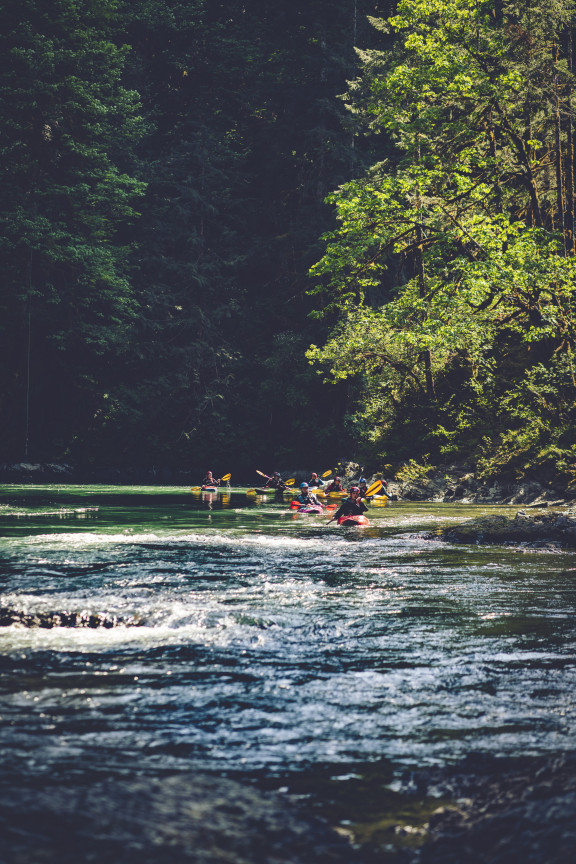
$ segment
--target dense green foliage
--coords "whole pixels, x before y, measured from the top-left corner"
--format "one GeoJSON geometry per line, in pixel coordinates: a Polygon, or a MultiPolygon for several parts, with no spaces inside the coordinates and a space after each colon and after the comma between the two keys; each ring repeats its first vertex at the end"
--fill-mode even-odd
{"type": "Polygon", "coordinates": [[[342,185],[332,197],[340,227],[326,236],[327,252],[312,270],[324,308],[338,311],[339,319],[327,343],[308,352],[331,379],[355,382],[359,410],[349,417],[373,459],[394,461],[427,454],[432,460],[475,459],[484,472],[502,471],[518,475],[534,464],[557,463],[560,451],[566,455],[566,471],[574,457],[576,390],[572,357],[576,335],[574,234],[573,9],[572,2],[478,2],[474,0],[401,0],[393,17],[372,22],[393,44],[392,49],[360,51],[361,75],[348,89],[347,104],[360,129],[394,142],[394,155],[376,163],[360,178],[342,185]]]}
{"type": "Polygon", "coordinates": [[[133,218],[144,184],[123,169],[122,150],[133,147],[142,128],[137,94],[126,88],[121,81],[128,48],[117,40],[115,0],[86,4],[55,0],[3,1],[0,34],[0,88],[2,92],[2,182],[0,244],[2,283],[0,298],[1,361],[0,366],[1,412],[5,455],[21,454],[32,430],[38,447],[57,454],[82,434],[104,404],[103,384],[126,351],[125,333],[132,327],[137,308],[128,273],[129,248],[121,231],[133,218]],[[27,424],[27,408],[35,419],[27,424]]]}
{"type": "Polygon", "coordinates": [[[210,0],[26,0],[2,2],[1,55],[3,194],[0,204],[1,328],[0,415],[4,431],[1,460],[69,459],[86,464],[189,467],[225,457],[227,467],[314,453],[329,456],[340,444],[340,406],[318,380],[304,354],[311,341],[327,334],[326,326],[309,320],[308,269],[321,252],[318,238],[334,219],[324,196],[353,173],[361,160],[337,96],[354,73],[354,39],[370,39],[366,13],[389,11],[389,3],[354,0],[335,5],[327,0],[252,0],[238,5],[210,0]]]}
{"type": "Polygon", "coordinates": [[[554,462],[570,473],[574,454],[574,189],[573,4],[567,0],[482,3],[477,0],[248,0],[241,4],[208,0],[8,0],[0,5],[3,194],[0,203],[0,417],[4,431],[0,460],[69,459],[81,464],[204,469],[247,471],[280,463],[314,462],[322,469],[341,456],[354,455],[369,463],[473,458],[486,473],[554,462]]]}

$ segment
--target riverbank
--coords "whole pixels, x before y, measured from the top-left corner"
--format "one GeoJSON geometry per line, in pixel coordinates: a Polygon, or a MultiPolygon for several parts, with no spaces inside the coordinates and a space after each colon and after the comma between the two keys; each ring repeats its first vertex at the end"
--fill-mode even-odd
{"type": "Polygon", "coordinates": [[[448,464],[430,468],[415,466],[407,466],[397,472],[396,478],[389,481],[388,492],[393,499],[404,500],[470,504],[498,504],[543,507],[566,505],[576,506],[576,491],[566,476],[545,477],[527,474],[521,481],[501,478],[478,478],[474,472],[473,467],[465,464],[448,464]]]}
{"type": "Polygon", "coordinates": [[[409,772],[399,781],[391,784],[377,773],[327,779],[316,789],[307,789],[297,775],[279,790],[268,790],[248,782],[202,774],[182,774],[153,780],[143,777],[101,779],[72,787],[55,781],[36,787],[0,787],[0,834],[3,840],[3,864],[34,860],[40,864],[86,864],[99,860],[114,860],[115,864],[168,864],[187,862],[206,864],[273,862],[279,864],[444,864],[466,860],[467,864],[569,864],[576,844],[576,758],[572,756],[508,760],[473,755],[457,766],[409,772]]]}
{"type": "MultiPolygon", "coordinates": [[[[576,506],[576,492],[567,476],[541,477],[537,472],[518,480],[498,478],[479,478],[474,471],[474,466],[463,463],[452,463],[433,467],[411,463],[401,466],[395,471],[376,471],[363,467],[355,461],[340,461],[334,470],[348,487],[364,473],[369,484],[378,479],[387,480],[387,491],[391,500],[472,504],[505,504],[540,507],[567,505],[576,506]]],[[[102,466],[82,468],[61,462],[19,462],[0,465],[0,483],[15,484],[53,484],[170,485],[189,486],[194,477],[200,478],[205,472],[204,468],[176,470],[168,467],[102,466]]],[[[283,477],[294,477],[297,483],[310,478],[311,470],[295,466],[274,466],[275,470],[279,467],[283,477]]],[[[233,473],[233,484],[252,485],[257,477],[255,470],[244,476],[233,473]]]]}

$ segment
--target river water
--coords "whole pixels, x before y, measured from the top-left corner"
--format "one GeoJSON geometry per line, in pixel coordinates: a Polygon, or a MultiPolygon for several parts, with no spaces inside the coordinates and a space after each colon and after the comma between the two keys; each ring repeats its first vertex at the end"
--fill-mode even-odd
{"type": "Polygon", "coordinates": [[[89,775],[161,774],[199,769],[234,774],[259,772],[273,777],[327,766],[336,772],[383,760],[398,772],[409,766],[454,763],[470,752],[512,755],[558,753],[576,749],[576,555],[498,547],[458,547],[423,539],[423,533],[452,522],[507,508],[406,503],[371,509],[368,529],[327,526],[325,517],[294,515],[283,500],[247,497],[244,489],[209,497],[172,487],[0,487],[0,615],[1,777],[58,777],[69,781],[89,775]]]}

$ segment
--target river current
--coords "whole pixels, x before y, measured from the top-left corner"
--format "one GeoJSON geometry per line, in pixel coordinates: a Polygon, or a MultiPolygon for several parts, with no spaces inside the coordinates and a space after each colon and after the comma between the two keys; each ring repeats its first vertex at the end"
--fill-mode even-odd
{"type": "Polygon", "coordinates": [[[285,500],[247,496],[244,489],[210,496],[162,487],[28,487],[0,486],[0,717],[0,768],[4,781],[16,776],[74,778],[90,775],[161,774],[199,769],[233,774],[258,772],[277,777],[323,765],[344,773],[355,765],[385,761],[399,771],[407,767],[452,763],[473,752],[507,755],[558,753],[576,749],[576,554],[497,547],[456,547],[423,538],[426,531],[488,512],[514,512],[501,508],[395,502],[369,511],[371,527],[346,529],[326,523],[326,516],[295,516],[285,500]]]}

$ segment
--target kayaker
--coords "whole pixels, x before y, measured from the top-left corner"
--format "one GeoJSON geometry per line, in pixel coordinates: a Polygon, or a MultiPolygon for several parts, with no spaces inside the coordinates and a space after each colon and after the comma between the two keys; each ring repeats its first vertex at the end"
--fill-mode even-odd
{"type": "Polygon", "coordinates": [[[270,477],[265,485],[265,488],[270,488],[283,489],[287,488],[286,484],[283,481],[279,472],[274,472],[274,474],[270,477]]]}
{"type": "Polygon", "coordinates": [[[341,478],[337,475],[332,482],[327,486],[325,490],[324,490],[327,494],[331,492],[344,492],[346,491],[342,484],[341,478]]]}
{"type": "Polygon", "coordinates": [[[336,520],[342,516],[361,515],[368,510],[368,507],[364,500],[360,497],[360,490],[358,486],[351,487],[349,497],[343,500],[340,506],[329,521],[330,522],[336,520]]]}
{"type": "Polygon", "coordinates": [[[304,506],[322,506],[317,498],[313,493],[309,491],[309,487],[308,483],[304,482],[300,484],[300,494],[294,500],[300,504],[304,506]]]}
{"type": "Polygon", "coordinates": [[[220,483],[220,479],[216,480],[213,476],[212,471],[207,471],[206,475],[202,481],[201,486],[218,486],[220,483]]]}
{"type": "Polygon", "coordinates": [[[360,478],[358,482],[358,486],[360,490],[360,497],[365,498],[368,487],[366,479],[362,477],[363,478],[360,478]]]}
{"type": "Polygon", "coordinates": [[[309,488],[322,488],[324,485],[324,481],[320,478],[316,472],[313,472],[311,478],[309,482],[309,488]]]}

